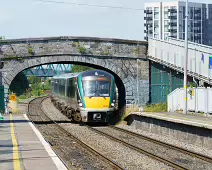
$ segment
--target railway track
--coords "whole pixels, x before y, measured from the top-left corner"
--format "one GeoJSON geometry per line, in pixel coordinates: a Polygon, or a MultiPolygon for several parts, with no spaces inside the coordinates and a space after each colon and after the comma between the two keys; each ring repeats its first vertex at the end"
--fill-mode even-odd
{"type": "MultiPolygon", "coordinates": [[[[28,105],[28,115],[30,120],[31,120],[35,125],[37,121],[40,125],[43,120],[43,124],[47,123],[55,126],[55,129],[59,130],[58,129],[69,137],[71,138],[69,139],[76,141],[74,142],[78,144],[83,148],[87,150],[87,151],[93,155],[98,159],[102,160],[103,161],[107,164],[108,164],[110,169],[120,170],[124,170],[124,168],[123,168],[112,160],[111,160],[103,155],[93,148],[80,140],[69,132],[62,127],[61,128],[60,124],[53,120],[46,114],[45,113],[41,107],[41,112],[43,112],[39,116],[39,118],[35,118],[38,120],[34,121],[35,116],[37,116],[39,115],[30,114],[31,110],[30,109],[31,105],[33,105],[36,100],[39,100],[40,104],[36,103],[37,105],[41,105],[42,101],[46,98],[41,98],[43,99],[33,99],[28,105]],[[42,120],[39,120],[40,119],[42,120]]],[[[63,156],[59,155],[56,151],[56,153],[58,156],[63,162],[67,168],[68,169],[73,169],[69,167],[67,162],[64,162],[61,157],[63,156]]],[[[52,147],[54,151],[56,150],[54,146],[52,147]]],[[[50,141],[49,143],[52,145],[50,141]]],[[[49,140],[47,139],[46,139],[47,141],[49,140]]]]}
{"type": "Polygon", "coordinates": [[[197,158],[207,162],[212,163],[212,158],[205,155],[193,152],[186,149],[181,148],[177,146],[172,145],[164,142],[162,142],[158,140],[147,137],[133,132],[128,130],[123,129],[118,127],[112,126],[109,127],[112,128],[121,132],[123,132],[136,137],[152,142],[168,148],[174,149],[175,150],[189,155],[197,158]]]}
{"type": "MultiPolygon", "coordinates": [[[[97,133],[101,135],[105,136],[126,146],[130,148],[148,156],[152,158],[170,166],[176,169],[182,170],[183,169],[194,169],[189,167],[189,161],[185,161],[186,160],[194,159],[196,162],[196,159],[200,159],[201,161],[197,163],[202,164],[203,161],[204,162],[208,165],[206,166],[199,165],[204,169],[208,167],[209,170],[212,165],[212,163],[211,165],[212,159],[206,156],[189,151],[181,148],[164,143],[138,134],[134,133],[130,131],[119,128],[118,127],[110,126],[106,128],[99,128],[87,126],[88,128],[97,133]],[[155,153],[150,150],[149,150],[142,146],[142,142],[141,141],[139,145],[135,145],[136,141],[140,140],[139,139],[145,140],[152,143],[156,144],[160,147],[165,147],[172,151],[173,150],[180,153],[182,156],[182,153],[190,156],[190,158],[186,157],[189,159],[183,159],[175,160],[170,157],[163,156],[164,152],[163,151],[160,155],[160,150],[155,152],[155,153]],[[185,162],[181,161],[181,160],[185,160],[183,161],[185,162]],[[112,129],[113,131],[110,130],[112,129]]],[[[157,150],[156,147],[154,149],[154,145],[150,147],[153,150],[157,150]]]]}

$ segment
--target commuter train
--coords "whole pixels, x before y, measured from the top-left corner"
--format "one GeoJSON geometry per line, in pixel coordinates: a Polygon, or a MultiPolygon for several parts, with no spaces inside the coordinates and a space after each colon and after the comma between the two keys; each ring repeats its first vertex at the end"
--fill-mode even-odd
{"type": "Polygon", "coordinates": [[[108,122],[109,117],[114,114],[114,110],[116,101],[116,90],[114,78],[111,74],[101,70],[93,70],[77,73],[71,73],[63,74],[58,76],[54,76],[51,81],[52,96],[51,99],[55,106],[66,116],[74,121],[81,122],[108,122]]]}

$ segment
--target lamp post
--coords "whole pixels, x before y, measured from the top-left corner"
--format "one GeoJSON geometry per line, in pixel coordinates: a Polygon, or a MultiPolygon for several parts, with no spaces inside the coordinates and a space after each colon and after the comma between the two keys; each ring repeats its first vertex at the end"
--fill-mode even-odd
{"type": "Polygon", "coordinates": [[[188,0],[186,0],[186,6],[185,21],[185,49],[184,64],[184,108],[183,113],[186,114],[187,114],[187,72],[188,56],[188,0]]]}

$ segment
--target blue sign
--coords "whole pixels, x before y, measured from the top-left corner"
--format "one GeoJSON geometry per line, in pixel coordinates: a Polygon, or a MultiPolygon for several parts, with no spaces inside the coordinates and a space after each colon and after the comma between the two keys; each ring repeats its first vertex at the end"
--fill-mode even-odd
{"type": "Polygon", "coordinates": [[[202,58],[201,59],[204,64],[204,54],[202,54],[202,58]]]}
{"type": "Polygon", "coordinates": [[[210,56],[209,59],[209,69],[212,69],[212,56],[210,56]]]}

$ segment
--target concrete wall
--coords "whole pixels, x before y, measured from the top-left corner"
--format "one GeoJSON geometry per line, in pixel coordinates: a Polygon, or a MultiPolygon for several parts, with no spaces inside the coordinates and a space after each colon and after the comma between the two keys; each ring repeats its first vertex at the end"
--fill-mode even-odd
{"type": "Polygon", "coordinates": [[[184,124],[166,121],[165,120],[161,120],[149,117],[134,115],[130,115],[130,116],[126,118],[128,125],[134,126],[139,129],[160,135],[165,136],[172,139],[179,140],[180,140],[188,144],[192,144],[198,146],[209,149],[212,149],[212,129],[210,129],[199,127],[184,124]]]}

